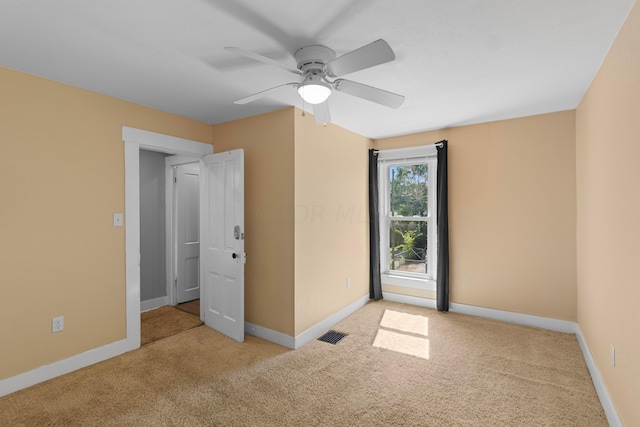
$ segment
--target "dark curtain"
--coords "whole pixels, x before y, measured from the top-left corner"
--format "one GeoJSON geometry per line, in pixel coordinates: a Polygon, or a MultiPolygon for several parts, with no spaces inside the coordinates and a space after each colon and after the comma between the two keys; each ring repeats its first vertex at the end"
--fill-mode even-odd
{"type": "Polygon", "coordinates": [[[449,311],[449,238],[448,215],[448,183],[447,160],[447,141],[443,140],[436,144],[437,152],[437,216],[437,239],[438,243],[437,252],[437,278],[436,285],[437,311],[449,311]]]}
{"type": "Polygon", "coordinates": [[[369,211],[370,245],[370,299],[379,300],[383,298],[381,286],[380,265],[380,240],[378,190],[378,152],[372,149],[369,152],[369,211]]]}

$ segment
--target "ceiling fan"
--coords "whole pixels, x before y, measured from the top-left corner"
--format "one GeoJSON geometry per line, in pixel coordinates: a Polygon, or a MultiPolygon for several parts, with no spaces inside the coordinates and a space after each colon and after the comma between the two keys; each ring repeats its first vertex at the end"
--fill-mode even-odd
{"type": "Polygon", "coordinates": [[[295,74],[302,76],[302,81],[283,84],[237,100],[233,103],[240,104],[245,104],[282,91],[295,88],[304,101],[312,105],[316,123],[321,124],[331,121],[327,100],[333,91],[341,92],[396,109],[404,102],[404,96],[360,83],[337,77],[395,60],[395,54],[386,41],[380,39],[336,58],[334,51],[327,47],[319,45],[311,45],[298,49],[294,55],[297,64],[297,68],[261,55],[235,47],[226,47],[225,50],[271,65],[277,66],[295,74]]]}

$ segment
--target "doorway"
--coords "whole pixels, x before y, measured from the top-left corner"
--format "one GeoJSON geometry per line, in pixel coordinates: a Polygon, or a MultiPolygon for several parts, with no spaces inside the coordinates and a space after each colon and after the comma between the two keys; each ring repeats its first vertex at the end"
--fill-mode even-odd
{"type": "Polygon", "coordinates": [[[200,168],[199,160],[140,149],[140,227],[141,313],[167,305],[176,306],[200,317],[198,302],[200,295],[199,272],[199,226],[200,168]]]}
{"type": "Polygon", "coordinates": [[[206,325],[240,342],[244,342],[244,265],[246,261],[244,246],[244,150],[240,149],[214,154],[212,145],[205,144],[123,126],[123,139],[125,147],[125,203],[126,327],[127,337],[122,344],[126,352],[140,347],[140,212],[139,163],[140,149],[148,149],[178,156],[188,156],[200,159],[202,167],[200,215],[200,231],[201,287],[204,302],[201,311],[206,325]]]}
{"type": "Polygon", "coordinates": [[[200,289],[200,195],[201,191],[200,172],[200,159],[190,159],[184,156],[172,156],[165,159],[167,180],[168,184],[166,201],[167,233],[166,257],[168,261],[167,270],[167,293],[170,304],[184,311],[202,317],[199,309],[200,289]]]}
{"type": "Polygon", "coordinates": [[[199,159],[174,156],[164,153],[140,149],[140,272],[141,346],[175,335],[202,324],[199,306],[200,293],[199,274],[199,238],[200,166],[199,159]]]}
{"type": "Polygon", "coordinates": [[[125,236],[126,278],[126,338],[124,344],[124,351],[129,351],[140,347],[140,299],[141,295],[140,280],[140,159],[140,149],[164,153],[168,155],[185,156],[199,158],[205,155],[212,154],[213,149],[211,145],[133,128],[122,126],[122,138],[124,142],[125,160],[125,236]]]}

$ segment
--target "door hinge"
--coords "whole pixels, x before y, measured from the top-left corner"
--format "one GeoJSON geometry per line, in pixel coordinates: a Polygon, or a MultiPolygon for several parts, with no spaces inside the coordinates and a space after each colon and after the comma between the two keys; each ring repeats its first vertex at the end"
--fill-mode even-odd
{"type": "Polygon", "coordinates": [[[178,285],[178,281],[177,276],[174,280],[174,287],[178,288],[177,287],[178,285]]]}
{"type": "Polygon", "coordinates": [[[174,177],[173,179],[173,183],[176,184],[177,184],[177,177],[174,177]]]}

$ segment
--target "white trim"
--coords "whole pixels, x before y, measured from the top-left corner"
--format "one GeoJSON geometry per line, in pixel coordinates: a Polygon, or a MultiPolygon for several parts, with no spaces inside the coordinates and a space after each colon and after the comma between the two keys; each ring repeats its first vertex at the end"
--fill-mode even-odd
{"type": "Polygon", "coordinates": [[[93,349],[87,351],[48,365],[42,366],[32,370],[6,379],[0,380],[0,397],[57,377],[122,354],[130,350],[125,339],[93,349]]]}
{"type": "Polygon", "coordinates": [[[295,337],[295,349],[302,347],[303,345],[312,340],[327,330],[340,321],[344,319],[362,307],[368,302],[370,298],[368,294],[366,294],[344,308],[321,321],[295,337]]]}
{"type": "Polygon", "coordinates": [[[391,273],[382,272],[381,275],[382,284],[392,285],[425,290],[436,291],[436,281],[432,279],[424,279],[415,277],[401,276],[391,273]]]}
{"type": "Polygon", "coordinates": [[[388,292],[383,292],[383,299],[388,301],[406,304],[424,307],[434,309],[436,309],[436,301],[432,299],[405,295],[388,292]]]}
{"type": "Polygon", "coordinates": [[[339,311],[331,315],[320,322],[314,325],[302,333],[295,337],[291,336],[263,327],[245,321],[245,333],[258,337],[279,345],[292,349],[298,349],[321,334],[365,305],[370,299],[368,293],[357,300],[339,311]]]}
{"type": "Polygon", "coordinates": [[[149,131],[123,126],[122,129],[122,140],[138,144],[141,148],[149,150],[172,154],[201,157],[205,155],[213,153],[213,146],[209,144],[157,133],[149,131]]]}
{"type": "Polygon", "coordinates": [[[174,285],[177,274],[176,264],[177,254],[175,233],[176,227],[174,223],[175,219],[175,210],[176,210],[174,193],[176,191],[174,183],[176,176],[175,166],[169,164],[168,160],[173,157],[167,157],[165,161],[165,233],[166,287],[167,303],[172,306],[177,305],[176,289],[174,285]]]}
{"type": "Polygon", "coordinates": [[[428,145],[404,148],[383,150],[378,150],[378,161],[386,161],[390,159],[396,160],[401,159],[411,159],[437,156],[437,148],[435,144],[428,145]]]}
{"type": "Polygon", "coordinates": [[[623,425],[619,417],[608,392],[585,340],[579,325],[576,325],[576,337],[581,348],[589,371],[595,388],[601,404],[602,405],[608,422],[611,427],[622,427],[623,425]]]}
{"type": "Polygon", "coordinates": [[[257,325],[245,321],[245,333],[252,335],[265,340],[282,346],[291,349],[295,349],[295,338],[277,331],[257,325]]]}
{"type": "Polygon", "coordinates": [[[378,152],[378,171],[379,201],[378,208],[380,219],[380,272],[386,283],[399,286],[429,290],[435,290],[437,258],[437,209],[435,197],[428,197],[428,215],[424,217],[397,217],[390,214],[390,184],[389,174],[390,168],[396,166],[420,164],[424,163],[428,165],[428,183],[429,189],[433,190],[437,188],[437,150],[434,144],[429,146],[413,147],[402,149],[387,150],[378,152]],[[391,221],[427,221],[427,274],[406,273],[389,269],[390,260],[389,255],[391,221]]]}
{"type": "Polygon", "coordinates": [[[526,326],[530,326],[555,331],[575,334],[577,326],[575,322],[556,319],[501,310],[456,303],[450,303],[449,308],[451,312],[456,313],[492,319],[526,326]]]}
{"type": "Polygon", "coordinates": [[[143,301],[140,302],[140,312],[143,312],[155,309],[164,306],[168,305],[168,296],[163,296],[165,297],[161,297],[149,300],[143,301]]]}
{"type": "Polygon", "coordinates": [[[125,225],[126,245],[125,249],[126,269],[126,315],[128,351],[140,348],[140,205],[139,182],[139,150],[144,149],[172,154],[198,157],[213,153],[212,145],[138,129],[122,126],[122,137],[125,147],[125,225]]]}
{"type": "MultiPolygon", "coordinates": [[[[577,325],[575,322],[518,313],[469,305],[454,303],[449,303],[450,312],[486,318],[517,324],[561,332],[570,333],[576,333],[577,325]]],[[[436,309],[436,300],[398,294],[387,292],[383,292],[383,298],[389,301],[421,306],[429,308],[436,309]]]]}
{"type": "Polygon", "coordinates": [[[125,259],[126,315],[126,339],[128,351],[140,348],[140,216],[139,154],[140,144],[124,140],[125,164],[125,259]]]}

